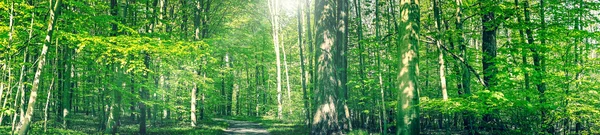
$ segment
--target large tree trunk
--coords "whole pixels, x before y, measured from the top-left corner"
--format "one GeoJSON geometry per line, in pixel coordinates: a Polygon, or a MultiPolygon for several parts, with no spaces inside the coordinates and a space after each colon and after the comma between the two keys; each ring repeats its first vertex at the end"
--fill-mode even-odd
{"type": "Polygon", "coordinates": [[[53,33],[53,29],[56,21],[57,16],[56,15],[60,9],[60,7],[62,0],[57,0],[53,8],[51,8],[49,17],[51,18],[49,20],[47,34],[41,52],[39,59],[37,70],[34,76],[34,79],[32,87],[30,94],[27,110],[23,119],[21,119],[20,123],[17,129],[17,133],[20,135],[25,135],[27,132],[32,118],[37,96],[37,91],[39,87],[40,78],[43,67],[45,63],[46,56],[48,48],[48,45],[50,45],[51,38],[53,33]]]}
{"type": "MultiPolygon", "coordinates": [[[[345,81],[345,57],[343,53],[345,52],[345,39],[338,39],[341,38],[345,38],[345,29],[346,25],[343,21],[343,15],[339,16],[345,9],[338,9],[344,6],[335,6],[336,0],[321,0],[317,2],[315,9],[315,18],[320,18],[316,20],[317,28],[315,43],[320,46],[320,51],[316,52],[318,57],[318,63],[316,76],[318,76],[315,82],[317,87],[314,92],[317,109],[313,117],[311,134],[342,134],[342,130],[345,128],[345,100],[346,94],[345,81]]],[[[336,1],[341,3],[343,1],[336,1]]]]}
{"type": "Polygon", "coordinates": [[[401,0],[400,6],[401,8],[400,13],[408,13],[408,16],[402,16],[399,28],[407,28],[398,35],[403,39],[399,41],[399,46],[398,51],[400,55],[399,60],[399,68],[398,81],[396,85],[398,86],[398,100],[397,107],[398,111],[396,119],[397,121],[398,134],[406,135],[411,134],[420,134],[419,105],[419,94],[417,85],[418,49],[419,42],[418,39],[420,14],[419,9],[419,4],[418,0],[401,0]]]}

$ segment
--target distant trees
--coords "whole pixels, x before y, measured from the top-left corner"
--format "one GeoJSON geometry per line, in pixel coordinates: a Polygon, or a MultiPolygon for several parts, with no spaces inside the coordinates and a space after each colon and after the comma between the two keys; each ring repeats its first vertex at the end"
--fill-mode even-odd
{"type": "Polygon", "coordinates": [[[565,1],[530,0],[454,0],[450,1],[388,0],[178,0],[40,1],[8,0],[0,3],[0,47],[0,130],[9,129],[19,134],[55,134],[53,128],[74,129],[84,125],[79,119],[86,119],[87,124],[93,124],[93,130],[83,131],[89,134],[105,133],[120,134],[154,134],[154,128],[183,122],[196,129],[214,117],[229,116],[276,118],[283,122],[298,123],[303,122],[312,134],[351,134],[355,133],[410,134],[596,134],[600,132],[598,124],[598,68],[598,2],[587,0],[565,1]],[[42,132],[36,123],[42,120],[47,130],[42,132]]]}

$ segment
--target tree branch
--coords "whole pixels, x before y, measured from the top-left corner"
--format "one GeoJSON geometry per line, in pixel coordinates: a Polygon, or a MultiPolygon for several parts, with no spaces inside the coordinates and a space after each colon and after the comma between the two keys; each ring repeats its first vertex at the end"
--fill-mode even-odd
{"type": "MultiPolygon", "coordinates": [[[[475,75],[482,86],[487,87],[483,80],[473,67],[469,65],[466,61],[457,55],[451,52],[445,45],[441,44],[440,45],[444,51],[451,55],[454,59],[458,60],[464,65],[468,68],[468,70],[474,74],[476,74],[475,75]]],[[[429,36],[424,36],[428,39],[432,41],[422,41],[430,44],[435,44],[436,39],[433,38],[429,36]],[[435,42],[430,42],[433,41],[435,42]]]]}

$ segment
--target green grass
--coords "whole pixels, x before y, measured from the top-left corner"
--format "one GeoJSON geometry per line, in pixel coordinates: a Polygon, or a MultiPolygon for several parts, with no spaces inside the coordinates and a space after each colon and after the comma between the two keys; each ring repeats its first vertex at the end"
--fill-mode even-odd
{"type": "MultiPolygon", "coordinates": [[[[198,121],[197,127],[191,127],[189,121],[172,119],[168,120],[148,121],[147,133],[151,135],[221,135],[228,125],[226,122],[209,120],[198,121]]],[[[97,119],[91,116],[87,116],[80,114],[74,114],[71,118],[71,123],[68,129],[61,128],[61,123],[53,120],[54,119],[48,120],[48,128],[46,132],[44,132],[43,125],[43,121],[37,121],[31,124],[29,135],[73,135],[102,134],[103,131],[99,131],[99,123],[97,119]]],[[[138,134],[139,126],[137,123],[128,121],[124,118],[117,134],[122,135],[134,135],[138,134]]],[[[11,134],[11,125],[6,125],[4,126],[0,126],[0,135],[11,134]]],[[[108,131],[104,131],[105,134],[110,134],[110,128],[108,131]]]]}
{"type": "MultiPolygon", "coordinates": [[[[29,130],[29,134],[32,135],[73,135],[86,135],[86,133],[79,131],[65,129],[57,128],[48,128],[45,133],[43,127],[31,126],[33,127],[29,130]]],[[[0,126],[0,134],[4,135],[7,134],[11,134],[11,126],[0,126]]]]}
{"type": "MultiPolygon", "coordinates": [[[[151,126],[147,127],[148,134],[157,135],[221,135],[228,125],[226,122],[216,121],[209,120],[199,121],[196,127],[191,127],[189,122],[173,120],[166,121],[161,121],[161,123],[157,124],[153,127],[151,126]]],[[[122,127],[120,131],[121,134],[134,135],[138,133],[139,129],[139,125],[128,125],[122,127]]]]}

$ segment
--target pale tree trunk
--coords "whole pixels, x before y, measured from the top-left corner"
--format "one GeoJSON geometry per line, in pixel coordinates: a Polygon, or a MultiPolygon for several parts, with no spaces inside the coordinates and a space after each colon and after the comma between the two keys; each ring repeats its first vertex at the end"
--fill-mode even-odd
{"type": "MultiPolygon", "coordinates": [[[[3,97],[4,88],[4,84],[5,80],[1,80],[0,83],[0,102],[3,98],[2,95],[3,97]]],[[[2,120],[4,117],[4,112],[0,112],[0,125],[3,125],[1,124],[3,120],[2,120]]],[[[8,70],[5,68],[8,66],[4,65],[3,66],[2,68],[3,70],[4,71],[8,70]]],[[[7,78],[3,75],[6,75],[3,73],[1,77],[3,78],[1,79],[7,78]]],[[[4,108],[4,103],[6,102],[3,102],[3,104],[2,108],[4,108]]]]}
{"type": "MultiPolygon", "coordinates": [[[[25,66],[24,64],[21,66],[20,73],[21,73],[19,79],[17,86],[18,85],[17,95],[16,93],[15,98],[14,106],[19,109],[19,119],[23,119],[25,114],[24,108],[25,102],[25,85],[23,82],[25,75],[27,74],[25,70],[25,66]],[[20,101],[20,104],[17,105],[17,102],[20,101]],[[20,92],[20,96],[19,94],[20,92]]],[[[14,132],[15,130],[15,125],[17,120],[17,116],[18,115],[14,114],[12,124],[12,128],[14,132]]],[[[23,59],[23,63],[25,63],[27,62],[27,57],[28,47],[26,47],[24,52],[23,59]]]]}
{"type": "Polygon", "coordinates": [[[400,55],[399,60],[400,61],[399,66],[400,71],[398,75],[398,81],[396,84],[398,87],[398,101],[397,106],[398,110],[396,119],[397,122],[398,134],[406,135],[411,134],[420,134],[419,105],[419,94],[417,85],[418,61],[418,48],[419,43],[418,39],[420,14],[419,9],[419,0],[401,0],[400,6],[401,8],[400,13],[409,13],[402,17],[400,23],[400,28],[407,28],[400,33],[401,39],[400,41],[398,51],[400,55]]]}
{"type": "Polygon", "coordinates": [[[270,16],[272,27],[272,32],[274,47],[275,52],[276,56],[276,62],[277,70],[276,68],[277,74],[277,106],[278,104],[277,118],[280,119],[282,118],[282,113],[283,109],[282,105],[282,101],[281,82],[281,64],[280,60],[279,43],[279,16],[278,18],[279,10],[279,4],[278,0],[269,0],[269,6],[270,16]]]}
{"type": "Polygon", "coordinates": [[[442,34],[441,27],[441,14],[439,2],[438,0],[433,0],[434,15],[436,22],[435,22],[437,30],[436,38],[436,42],[435,42],[438,48],[439,70],[440,84],[440,88],[442,95],[442,99],[445,101],[449,100],[448,99],[447,87],[445,73],[445,66],[444,55],[441,47],[442,37],[441,32],[442,34]]]}
{"type": "Polygon", "coordinates": [[[190,112],[191,120],[191,126],[194,127],[196,126],[197,119],[196,118],[196,103],[197,105],[196,100],[197,90],[198,88],[196,83],[192,84],[194,85],[191,92],[191,102],[190,100],[191,106],[190,112]]]}
{"type": "MultiPolygon", "coordinates": [[[[284,40],[282,40],[281,43],[281,47],[283,55],[284,67],[286,79],[286,83],[287,93],[288,103],[289,115],[292,115],[292,110],[291,105],[292,107],[291,92],[290,84],[288,66],[287,61],[285,48],[284,44],[284,40]]],[[[282,34],[282,39],[284,39],[283,36],[282,34]]]]}
{"type": "Polygon", "coordinates": [[[51,96],[51,91],[54,83],[54,79],[53,77],[47,93],[47,97],[45,106],[44,111],[44,132],[48,131],[47,130],[47,125],[48,111],[48,107],[51,96]]]}
{"type": "Polygon", "coordinates": [[[21,121],[19,126],[17,129],[19,135],[24,135],[27,133],[28,129],[33,113],[37,96],[37,92],[40,78],[43,67],[45,63],[46,55],[50,42],[52,35],[54,25],[56,21],[56,14],[60,9],[60,7],[62,0],[57,0],[53,7],[49,13],[50,20],[49,20],[47,33],[43,47],[40,56],[38,64],[37,70],[34,76],[34,80],[31,91],[28,105],[27,110],[25,116],[21,121]]]}

